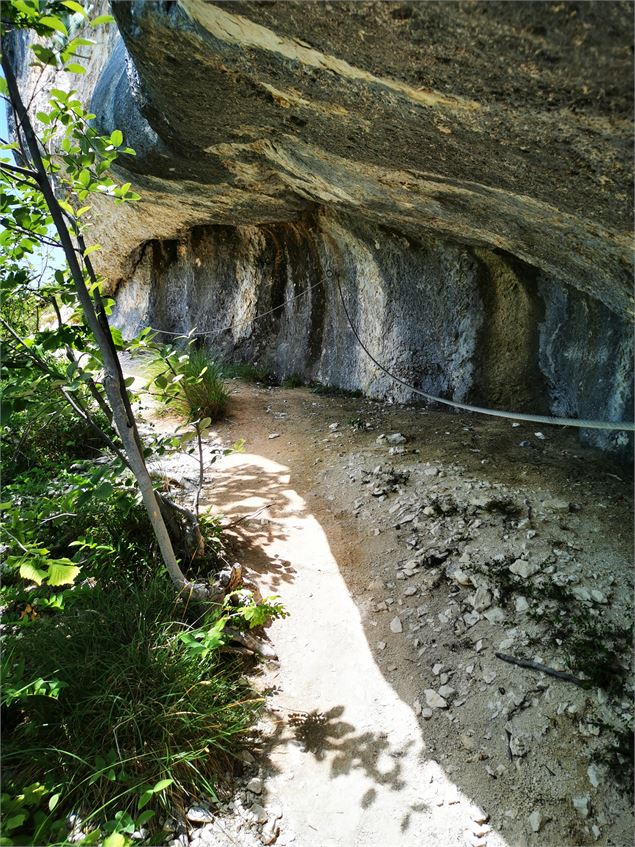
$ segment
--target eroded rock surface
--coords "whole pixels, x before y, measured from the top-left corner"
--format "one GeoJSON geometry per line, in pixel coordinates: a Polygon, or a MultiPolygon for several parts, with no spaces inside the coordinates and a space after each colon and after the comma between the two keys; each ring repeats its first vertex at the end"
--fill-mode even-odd
{"type": "MultiPolygon", "coordinates": [[[[631,241],[632,3],[545,3],[223,2],[134,2],[112,4],[119,30],[104,34],[79,85],[104,131],[121,128],[137,157],[122,157],[117,174],[142,194],[141,202],[117,207],[98,197],[92,235],[105,249],[94,257],[118,294],[118,321],[129,330],[148,322],[163,329],[206,331],[208,343],[238,357],[259,356],[282,375],[294,373],[380,396],[410,397],[379,371],[357,345],[338,301],[338,280],[365,343],[378,360],[415,386],[443,396],[518,409],[595,418],[632,419],[631,241]],[[249,320],[297,295],[292,304],[251,326],[249,320]]],[[[595,444],[623,447],[624,436],[598,435],[595,444]]],[[[23,64],[23,84],[35,84],[23,64]]]]}
{"type": "Polygon", "coordinates": [[[623,306],[630,289],[627,234],[630,226],[630,28],[628,3],[570,5],[465,3],[438,4],[340,3],[210,3],[188,0],[181,3],[116,3],[114,9],[131,61],[124,62],[123,50],[116,50],[96,92],[94,107],[104,127],[124,126],[139,157],[128,166],[141,176],[145,193],[165,202],[163,231],[156,233],[156,214],[150,215],[155,235],[170,235],[169,228],[210,221],[237,224],[290,219],[316,204],[357,214],[419,237],[424,230],[467,243],[501,248],[602,298],[609,306],[623,306]]]}
{"type": "MultiPolygon", "coordinates": [[[[629,323],[596,300],[506,254],[454,244],[433,238],[409,239],[382,226],[325,211],[290,224],[231,227],[199,227],[179,240],[151,242],[145,246],[130,280],[119,288],[115,320],[128,336],[147,325],[176,334],[199,330],[203,341],[229,358],[257,363],[281,379],[292,375],[403,402],[416,400],[418,396],[386,375],[360,346],[353,333],[346,312],[368,351],[385,367],[404,381],[430,394],[467,402],[475,401],[510,410],[612,420],[632,419],[632,337],[629,323]]],[[[594,444],[623,451],[628,442],[625,434],[588,430],[594,444]]]]}

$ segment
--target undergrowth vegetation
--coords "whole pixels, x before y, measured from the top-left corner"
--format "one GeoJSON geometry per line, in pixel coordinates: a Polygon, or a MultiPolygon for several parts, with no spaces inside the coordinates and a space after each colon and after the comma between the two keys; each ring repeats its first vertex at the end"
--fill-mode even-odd
{"type": "Polygon", "coordinates": [[[39,136],[28,113],[10,57],[3,51],[0,93],[10,105],[22,142],[0,139],[0,255],[2,415],[0,435],[4,467],[0,534],[3,757],[0,846],[101,844],[105,847],[166,843],[165,821],[193,802],[210,799],[229,776],[260,705],[228,641],[285,613],[276,597],[258,601],[248,592],[217,593],[217,571],[225,564],[219,522],[198,514],[203,478],[203,440],[208,424],[225,416],[229,397],[219,366],[203,351],[166,349],[158,354],[162,370],[152,376],[161,402],[175,404],[197,440],[200,472],[193,512],[158,489],[145,461],[184,446],[192,432],[142,438],[135,421],[133,379],[123,374],[118,352],[152,347],[149,332],[128,344],[109,322],[112,305],[104,279],[96,273],[89,257],[100,245],[90,244],[91,195],[98,193],[118,204],[138,200],[140,196],[115,180],[110,168],[119,155],[134,156],[118,129],[102,137],[72,87],[73,75],[86,72],[74,59],[78,49],[92,46],[92,29],[114,21],[108,14],[94,17],[76,0],[10,0],[2,5],[5,32],[15,31],[31,63],[43,71],[54,66],[65,84],[51,89],[38,115],[39,136]],[[57,269],[49,267],[49,246],[58,248],[57,269]]]}
{"type": "Polygon", "coordinates": [[[178,373],[183,375],[182,386],[183,395],[190,411],[198,417],[209,417],[212,422],[220,420],[226,413],[229,402],[229,393],[225,385],[221,368],[204,350],[190,349],[185,360],[180,362],[178,373]]]}
{"type": "MultiPolygon", "coordinates": [[[[223,654],[225,623],[248,628],[255,612],[261,625],[280,611],[241,597],[230,611],[221,605],[205,610],[177,597],[166,575],[157,575],[158,558],[153,534],[130,479],[105,461],[96,467],[83,461],[60,461],[58,445],[51,438],[50,453],[39,451],[41,463],[16,476],[3,490],[3,655],[2,659],[3,787],[3,844],[64,844],[69,833],[68,815],[77,814],[86,838],[119,834],[126,837],[144,825],[150,843],[164,843],[158,815],[183,806],[194,798],[213,797],[217,782],[232,772],[231,759],[240,749],[259,705],[235,660],[223,654]]],[[[206,567],[223,550],[217,524],[202,524],[213,541],[206,567]]]]}
{"type": "Polygon", "coordinates": [[[222,366],[222,372],[225,378],[230,379],[241,379],[250,383],[276,384],[276,380],[272,374],[270,369],[263,365],[252,363],[242,363],[224,362],[222,366]]]}
{"type": "MultiPolygon", "coordinates": [[[[4,659],[13,674],[17,669],[25,680],[42,679],[46,688],[24,698],[10,689],[4,715],[12,730],[3,748],[4,764],[11,782],[43,785],[47,802],[29,834],[33,844],[64,842],[66,833],[65,815],[77,810],[86,834],[99,822],[103,832],[129,832],[156,822],[157,813],[180,807],[192,797],[214,797],[219,774],[231,773],[231,759],[252,722],[258,703],[234,663],[220,662],[218,650],[191,650],[182,636],[196,631],[197,623],[213,628],[205,618],[192,622],[187,609],[177,602],[166,577],[149,577],[108,588],[86,583],[74,592],[66,592],[61,608],[43,610],[38,619],[22,618],[21,637],[13,639],[4,659]],[[46,808],[53,793],[59,799],[53,809],[46,808]],[[146,794],[159,784],[163,790],[146,794]]],[[[157,826],[154,844],[166,837],[157,826]]]]}

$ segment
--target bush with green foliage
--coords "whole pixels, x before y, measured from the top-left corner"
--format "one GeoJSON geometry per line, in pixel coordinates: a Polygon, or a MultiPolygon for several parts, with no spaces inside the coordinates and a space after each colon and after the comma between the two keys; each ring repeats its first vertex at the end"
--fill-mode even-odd
{"type": "Polygon", "coordinates": [[[165,404],[169,404],[178,412],[192,422],[207,419],[210,423],[220,421],[227,412],[231,395],[226,386],[222,367],[209,352],[195,347],[195,342],[190,339],[184,348],[156,343],[151,337],[145,336],[137,344],[137,350],[149,350],[151,354],[145,366],[148,377],[147,388],[165,404]]]}
{"type": "MultiPolygon", "coordinates": [[[[131,481],[119,478],[106,463],[97,468],[79,461],[51,478],[49,460],[44,467],[18,476],[4,491],[2,538],[6,549],[1,600],[4,607],[2,645],[3,779],[6,793],[2,810],[5,844],[64,843],[66,815],[76,811],[84,822],[83,831],[128,836],[130,826],[143,824],[162,842],[153,814],[170,804],[181,805],[200,795],[213,796],[215,787],[231,770],[231,761],[243,743],[259,704],[236,663],[223,655],[225,628],[250,629],[286,614],[275,596],[258,603],[249,592],[235,591],[223,605],[204,612],[177,597],[165,576],[157,576],[152,533],[131,481]],[[165,788],[147,795],[159,783],[165,788]]],[[[209,518],[203,525],[220,547],[218,524],[209,518]]]]}
{"type": "Polygon", "coordinates": [[[225,384],[221,366],[211,358],[208,352],[190,347],[185,355],[178,358],[177,375],[182,377],[180,383],[184,400],[191,415],[200,418],[210,418],[210,422],[217,422],[225,416],[229,405],[230,395],[225,384]]]}
{"type": "Polygon", "coordinates": [[[219,775],[231,773],[231,761],[249,729],[260,702],[241,677],[240,668],[219,656],[220,641],[208,650],[190,650],[187,635],[215,628],[215,616],[191,623],[191,610],[177,601],[165,577],[153,577],[144,582],[132,581],[109,588],[85,585],[66,596],[64,612],[48,609],[36,619],[25,618],[13,625],[21,630],[21,637],[12,639],[3,659],[10,678],[19,673],[22,680],[43,680],[38,688],[22,688],[21,697],[14,694],[5,705],[4,721],[12,727],[4,745],[5,783],[44,784],[58,795],[55,808],[28,835],[36,845],[64,838],[63,816],[74,810],[80,814],[85,832],[99,824],[103,834],[117,828],[117,813],[128,821],[152,826],[154,813],[204,794],[213,797],[219,775]],[[165,780],[165,790],[149,797],[145,791],[165,780]]]}

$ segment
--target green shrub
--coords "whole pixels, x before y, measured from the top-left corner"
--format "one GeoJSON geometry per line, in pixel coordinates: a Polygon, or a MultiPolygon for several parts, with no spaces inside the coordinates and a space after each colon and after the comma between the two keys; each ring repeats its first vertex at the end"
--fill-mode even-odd
{"type": "MultiPolygon", "coordinates": [[[[24,547],[36,546],[50,550],[53,557],[68,557],[81,567],[80,578],[94,577],[107,584],[114,579],[127,578],[134,575],[141,579],[157,570],[157,564],[153,555],[155,544],[151,528],[130,474],[120,474],[106,464],[96,465],[78,462],[67,468],[39,467],[17,476],[11,483],[3,487],[2,520],[0,535],[9,558],[23,556],[24,547]]],[[[28,586],[5,568],[4,578],[8,588],[14,583],[25,592],[28,586]]]]}
{"type": "Polygon", "coordinates": [[[191,420],[209,419],[209,422],[216,422],[224,417],[229,406],[230,394],[224,382],[222,367],[208,351],[195,349],[192,342],[183,350],[163,345],[155,345],[153,349],[153,359],[145,366],[149,377],[148,389],[163,402],[172,405],[191,420]]]}
{"type": "Polygon", "coordinates": [[[91,824],[114,828],[115,814],[137,817],[142,809],[153,811],[160,805],[179,806],[204,793],[213,795],[216,781],[231,770],[231,760],[251,724],[260,702],[242,679],[236,666],[221,660],[217,649],[205,653],[190,651],[182,638],[190,629],[185,606],[177,602],[168,580],[156,577],[141,585],[125,582],[107,591],[99,586],[83,593],[82,599],[62,614],[51,613],[20,627],[20,637],[10,637],[5,653],[5,675],[19,674],[21,680],[40,680],[56,682],[57,697],[32,693],[5,706],[5,720],[13,730],[4,742],[3,757],[6,783],[26,786],[36,782],[59,788],[56,809],[39,822],[40,832],[30,831],[31,843],[50,843],[62,833],[47,833],[53,821],[74,810],[84,818],[93,813],[91,824]],[[151,796],[150,788],[162,784],[166,789],[151,796]]]}
{"type": "MultiPolygon", "coordinates": [[[[103,448],[103,443],[99,436],[89,424],[77,416],[59,395],[41,388],[35,401],[25,410],[13,412],[8,418],[0,433],[0,444],[3,456],[3,483],[7,484],[19,474],[30,469],[57,466],[71,459],[96,457],[103,448]]],[[[94,413],[95,422],[106,430],[108,425],[104,415],[98,411],[94,413]]]]}

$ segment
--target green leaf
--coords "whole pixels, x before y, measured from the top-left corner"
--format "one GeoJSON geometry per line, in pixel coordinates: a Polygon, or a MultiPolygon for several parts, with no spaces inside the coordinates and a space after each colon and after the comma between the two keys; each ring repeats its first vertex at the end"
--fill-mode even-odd
{"type": "Polygon", "coordinates": [[[119,130],[114,130],[111,134],[110,138],[110,142],[113,146],[118,147],[123,143],[123,133],[119,130]]]}
{"type": "Polygon", "coordinates": [[[60,89],[52,88],[50,93],[52,97],[60,101],[66,103],[70,95],[70,92],[66,92],[60,89]]]}
{"type": "MultiPolygon", "coordinates": [[[[68,212],[69,214],[74,216],[74,211],[72,206],[66,201],[62,199],[58,199],[58,203],[64,211],[68,212]]],[[[58,280],[63,284],[63,274],[61,280],[58,280]]]]}
{"type": "Polygon", "coordinates": [[[38,585],[41,585],[42,581],[46,578],[47,574],[45,570],[38,569],[32,562],[25,562],[19,569],[20,576],[25,579],[33,581],[38,585]]]}
{"type": "Polygon", "coordinates": [[[101,249],[101,245],[96,244],[90,246],[85,250],[83,254],[85,257],[90,255],[92,253],[97,251],[101,249]]]}
{"type": "Polygon", "coordinates": [[[51,49],[40,44],[32,44],[31,48],[33,52],[40,61],[44,63],[55,67],[57,64],[57,59],[55,53],[51,49]]]}
{"type": "Polygon", "coordinates": [[[138,802],[138,810],[141,811],[153,797],[153,790],[145,790],[140,796],[138,802]]]}
{"type": "Polygon", "coordinates": [[[158,793],[164,790],[172,784],[173,784],[174,780],[170,778],[161,780],[156,783],[152,789],[152,793],[158,793]]]}
{"type": "Polygon", "coordinates": [[[49,811],[53,811],[57,805],[61,796],[60,792],[52,795],[49,799],[48,804],[49,811]]]}
{"type": "Polygon", "coordinates": [[[0,77],[0,94],[7,94],[8,92],[8,88],[6,80],[4,77],[0,77]]]}
{"type": "Polygon", "coordinates": [[[68,560],[61,559],[59,560],[51,560],[49,564],[49,572],[48,583],[52,586],[56,586],[73,583],[78,574],[80,569],[68,560]]]}
{"type": "Polygon", "coordinates": [[[58,18],[50,16],[45,16],[40,18],[38,23],[48,28],[59,32],[67,36],[68,32],[66,27],[62,21],[58,18]]]}
{"type": "Polygon", "coordinates": [[[7,819],[4,823],[4,827],[9,831],[17,828],[21,826],[28,817],[28,812],[20,812],[14,815],[13,815],[7,819]]]}
{"type": "Polygon", "coordinates": [[[103,847],[125,847],[126,841],[125,837],[120,833],[114,832],[106,838],[103,842],[103,847]]]}
{"type": "MultiPolygon", "coordinates": [[[[114,17],[107,14],[98,16],[90,21],[90,26],[94,28],[100,25],[105,24],[114,23],[115,21],[114,17]]],[[[108,847],[109,846],[104,843],[104,847],[108,847]]]]}
{"type": "Polygon", "coordinates": [[[84,18],[88,19],[88,15],[80,3],[79,3],[74,0],[62,0],[62,5],[74,12],[81,14],[84,18]]]}
{"type": "Polygon", "coordinates": [[[35,18],[38,13],[38,9],[32,4],[24,2],[24,0],[12,0],[13,7],[19,10],[29,18],[35,18]]]}
{"type": "Polygon", "coordinates": [[[143,826],[150,820],[155,816],[155,811],[151,809],[147,809],[140,814],[136,819],[136,824],[138,828],[143,826]]]}
{"type": "Polygon", "coordinates": [[[106,480],[101,483],[94,491],[94,497],[98,500],[107,500],[112,494],[114,489],[111,483],[106,480]]]}
{"type": "Polygon", "coordinates": [[[95,829],[84,838],[78,843],[83,847],[95,844],[99,842],[102,836],[100,828],[95,829]]]}
{"type": "Polygon", "coordinates": [[[76,63],[65,64],[64,69],[68,72],[81,75],[86,74],[86,69],[81,64],[76,63]]]}

